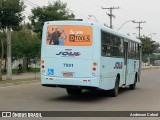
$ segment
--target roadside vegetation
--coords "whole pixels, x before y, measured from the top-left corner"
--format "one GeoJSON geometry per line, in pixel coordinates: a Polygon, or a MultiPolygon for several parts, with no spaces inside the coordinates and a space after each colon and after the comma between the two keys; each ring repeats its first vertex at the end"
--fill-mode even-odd
{"type": "MultiPolygon", "coordinates": [[[[28,68],[30,69],[26,69],[22,70],[22,74],[25,73],[39,73],[40,72],[40,68],[28,68]]],[[[18,72],[18,69],[12,69],[13,76],[14,74],[15,76],[18,72]]],[[[2,75],[5,75],[6,74],[6,70],[2,70],[2,75]]]]}
{"type": "Polygon", "coordinates": [[[26,84],[39,82],[41,80],[38,78],[31,78],[29,79],[23,79],[9,80],[4,80],[0,81],[0,87],[4,87],[8,86],[17,85],[26,84]]]}
{"type": "Polygon", "coordinates": [[[74,19],[75,15],[67,8],[67,3],[64,3],[59,0],[52,3],[48,3],[48,5],[46,6],[39,7],[35,7],[31,10],[31,14],[29,16],[30,23],[25,23],[24,20],[25,16],[23,13],[25,10],[27,6],[25,6],[24,2],[20,0],[0,0],[0,53],[0,80],[2,80],[2,74],[6,73],[7,77],[8,80],[12,80],[12,73],[16,74],[17,69],[11,69],[13,64],[15,60],[23,60],[23,72],[39,72],[39,69],[36,69],[30,68],[30,65],[34,63],[35,65],[40,59],[41,39],[43,23],[47,21],[59,20],[63,20],[74,19]],[[2,68],[3,65],[3,70],[2,68]]]}

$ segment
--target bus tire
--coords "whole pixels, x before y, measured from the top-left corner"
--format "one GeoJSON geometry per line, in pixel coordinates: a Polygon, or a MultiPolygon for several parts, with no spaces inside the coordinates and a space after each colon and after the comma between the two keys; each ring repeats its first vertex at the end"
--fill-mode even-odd
{"type": "Polygon", "coordinates": [[[132,90],[134,90],[136,87],[137,79],[137,75],[135,75],[134,82],[133,84],[129,85],[129,89],[132,90]]]}
{"type": "Polygon", "coordinates": [[[78,89],[68,88],[66,89],[68,94],[69,95],[80,95],[82,93],[82,89],[78,89]]]}
{"type": "Polygon", "coordinates": [[[120,78],[116,77],[116,80],[114,89],[110,90],[110,94],[112,97],[116,97],[118,95],[119,89],[119,79],[120,78]]]}

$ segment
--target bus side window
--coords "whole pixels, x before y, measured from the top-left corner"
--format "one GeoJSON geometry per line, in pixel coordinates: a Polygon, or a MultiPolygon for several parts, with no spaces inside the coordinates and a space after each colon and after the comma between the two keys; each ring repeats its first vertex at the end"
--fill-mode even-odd
{"type": "Polygon", "coordinates": [[[102,52],[101,55],[104,56],[110,56],[110,45],[109,47],[110,41],[110,34],[106,32],[102,31],[101,32],[101,48],[102,46],[101,51],[102,52]]]}
{"type": "Polygon", "coordinates": [[[140,59],[140,45],[138,44],[137,54],[137,58],[140,59]]]}
{"type": "Polygon", "coordinates": [[[109,46],[110,42],[110,34],[108,33],[105,34],[106,40],[106,44],[108,44],[109,46]]]}
{"type": "Polygon", "coordinates": [[[128,58],[132,58],[131,49],[131,45],[132,47],[131,42],[132,41],[129,41],[128,48],[128,58]]]}
{"type": "Polygon", "coordinates": [[[124,53],[123,48],[123,43],[124,39],[122,38],[120,38],[120,47],[119,45],[120,56],[123,57],[123,51],[124,53]]]}
{"type": "Polygon", "coordinates": [[[115,45],[117,48],[117,55],[115,56],[119,57],[123,57],[123,39],[119,37],[118,38],[117,36],[115,45]]]}
{"type": "Polygon", "coordinates": [[[113,45],[114,45],[116,40],[116,35],[115,37],[112,33],[111,35],[111,39],[110,44],[113,45]]]}

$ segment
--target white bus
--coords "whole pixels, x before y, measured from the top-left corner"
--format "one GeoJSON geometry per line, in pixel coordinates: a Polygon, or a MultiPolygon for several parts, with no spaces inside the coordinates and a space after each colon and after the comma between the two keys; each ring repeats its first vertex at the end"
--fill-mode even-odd
{"type": "Polygon", "coordinates": [[[41,82],[42,86],[53,87],[57,87],[66,88],[68,94],[81,94],[83,89],[96,89],[105,91],[109,91],[112,96],[117,96],[119,87],[127,86],[131,89],[135,88],[137,81],[140,81],[141,51],[141,44],[140,40],[121,34],[118,32],[104,26],[102,26],[96,23],[90,23],[82,21],[49,21],[44,23],[43,30],[42,40],[41,59],[41,82]]]}

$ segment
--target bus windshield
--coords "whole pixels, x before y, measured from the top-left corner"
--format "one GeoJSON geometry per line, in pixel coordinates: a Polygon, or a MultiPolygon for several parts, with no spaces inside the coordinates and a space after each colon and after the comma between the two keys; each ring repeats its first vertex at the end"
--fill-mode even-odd
{"type": "Polygon", "coordinates": [[[46,44],[49,45],[66,46],[92,46],[92,27],[90,26],[86,26],[70,25],[49,25],[47,28],[46,44]]]}

